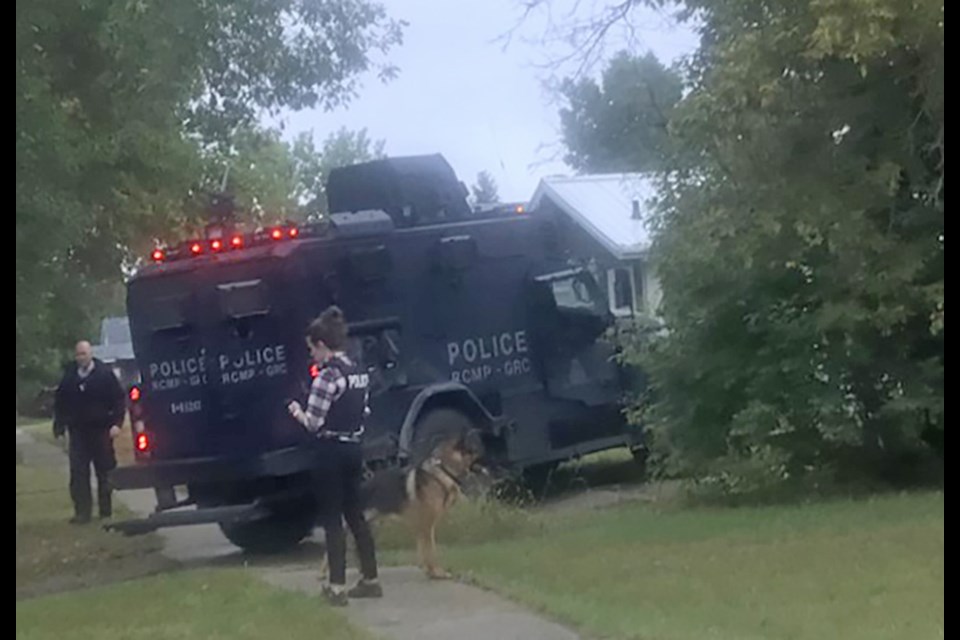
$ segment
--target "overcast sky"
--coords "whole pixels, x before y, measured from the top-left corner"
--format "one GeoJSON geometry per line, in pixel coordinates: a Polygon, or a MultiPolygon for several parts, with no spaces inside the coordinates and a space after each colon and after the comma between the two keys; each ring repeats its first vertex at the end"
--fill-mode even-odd
{"type": "MultiPolygon", "coordinates": [[[[318,143],[329,133],[343,126],[353,129],[367,128],[372,138],[385,140],[387,154],[393,156],[441,152],[464,182],[472,185],[479,170],[492,172],[504,200],[527,200],[532,194],[540,177],[571,172],[562,162],[556,98],[543,86],[551,74],[542,63],[568,52],[564,46],[533,43],[543,35],[547,17],[544,13],[531,17],[506,49],[496,39],[519,22],[518,0],[383,0],[392,17],[409,21],[403,44],[392,52],[390,60],[400,68],[400,77],[385,85],[372,78],[366,80],[359,96],[349,107],[331,112],[305,111],[284,117],[287,136],[312,130],[318,143]]],[[[673,23],[670,14],[645,10],[634,15],[635,40],[631,46],[637,54],[650,50],[667,63],[693,51],[698,39],[689,28],[673,23]]],[[[560,21],[567,1],[553,0],[553,20],[560,21]]],[[[593,11],[588,0],[581,3],[580,17],[593,11]]]]}

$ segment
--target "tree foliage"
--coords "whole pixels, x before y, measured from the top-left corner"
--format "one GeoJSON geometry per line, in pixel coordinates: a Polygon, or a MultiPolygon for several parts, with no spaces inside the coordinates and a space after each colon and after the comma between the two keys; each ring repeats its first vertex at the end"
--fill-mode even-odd
{"type": "MultiPolygon", "coordinates": [[[[375,68],[386,78],[395,70],[376,58],[400,41],[400,24],[387,18],[382,6],[367,0],[240,0],[233,2],[173,0],[161,3],[97,0],[58,2],[41,0],[16,3],[16,80],[17,148],[16,207],[17,253],[16,331],[18,396],[22,385],[46,376],[58,362],[57,351],[92,331],[96,317],[107,310],[98,307],[99,289],[116,287],[122,266],[153,240],[190,223],[198,208],[194,206],[217,155],[227,155],[253,143],[255,120],[260,114],[285,108],[332,107],[350,100],[357,88],[358,74],[375,68]]],[[[253,180],[241,170],[234,180],[253,180]]]]}
{"type": "Polygon", "coordinates": [[[207,194],[224,190],[233,197],[240,223],[253,227],[285,220],[298,221],[321,217],[329,213],[325,195],[326,180],[332,169],[384,157],[385,140],[370,140],[365,128],[355,131],[342,128],[328,135],[317,149],[312,132],[301,133],[291,142],[283,141],[280,131],[255,127],[244,127],[234,132],[231,145],[228,149],[218,146],[204,154],[199,190],[207,194]]]}
{"type": "MultiPolygon", "coordinates": [[[[632,418],[649,426],[662,461],[670,468],[721,478],[730,488],[800,477],[818,469],[847,469],[851,461],[885,471],[890,461],[932,447],[942,452],[944,420],[944,140],[944,3],[930,0],[687,0],[684,7],[700,26],[702,45],[684,69],[690,84],[668,119],[673,158],[659,173],[662,190],[653,251],[664,292],[661,313],[669,331],[659,340],[638,337],[626,343],[627,359],[648,369],[654,386],[632,409],[632,418]]],[[[610,158],[619,170],[648,168],[645,155],[630,159],[629,149],[647,150],[648,138],[633,131],[627,140],[616,140],[599,124],[595,140],[568,135],[573,163],[584,168],[603,168],[610,158]]],[[[602,123],[612,109],[586,84],[595,104],[574,121],[602,123]]]]}
{"type": "Polygon", "coordinates": [[[366,129],[352,130],[341,128],[325,138],[319,151],[315,147],[311,133],[298,136],[292,147],[292,156],[296,165],[298,180],[298,198],[303,205],[302,210],[306,217],[315,218],[330,213],[325,194],[326,181],[332,169],[384,158],[385,140],[371,140],[366,129]]]}
{"type": "Polygon", "coordinates": [[[624,171],[650,171],[664,169],[673,154],[668,127],[674,109],[681,97],[683,85],[680,73],[665,67],[651,54],[637,57],[621,52],[605,68],[599,83],[592,78],[566,79],[560,88],[566,105],[560,112],[563,140],[567,151],[565,162],[576,170],[598,173],[624,171]]]}
{"type": "Polygon", "coordinates": [[[477,176],[477,183],[471,187],[473,201],[477,204],[496,204],[500,202],[500,199],[496,182],[490,173],[486,171],[481,171],[477,176]]]}

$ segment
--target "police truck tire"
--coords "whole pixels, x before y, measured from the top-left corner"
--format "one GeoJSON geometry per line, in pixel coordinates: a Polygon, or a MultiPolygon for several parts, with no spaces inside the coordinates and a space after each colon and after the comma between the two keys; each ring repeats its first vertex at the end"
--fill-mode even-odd
{"type": "Polygon", "coordinates": [[[414,464],[426,459],[440,443],[447,439],[462,436],[475,427],[472,420],[459,410],[444,407],[430,410],[418,420],[415,429],[412,447],[412,457],[414,464]]]}
{"type": "Polygon", "coordinates": [[[294,511],[273,514],[261,519],[243,522],[220,522],[220,528],[225,537],[233,544],[248,553],[258,555],[279,553],[292,549],[312,533],[315,523],[315,513],[309,509],[298,512],[294,511]]]}
{"type": "Polygon", "coordinates": [[[525,468],[522,473],[522,480],[525,487],[534,494],[534,498],[541,498],[547,490],[559,465],[559,461],[553,461],[542,463],[525,468]]]}
{"type": "Polygon", "coordinates": [[[649,450],[644,446],[638,446],[630,449],[635,464],[640,468],[640,476],[645,480],[647,476],[648,468],[649,450]]]}

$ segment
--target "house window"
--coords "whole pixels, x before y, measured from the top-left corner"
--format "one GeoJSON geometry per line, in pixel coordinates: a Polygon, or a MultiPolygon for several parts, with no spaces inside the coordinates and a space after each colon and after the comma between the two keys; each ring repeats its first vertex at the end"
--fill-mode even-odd
{"type": "Polygon", "coordinates": [[[602,310],[602,301],[598,306],[586,279],[572,277],[563,279],[554,280],[551,284],[554,298],[559,309],[579,309],[594,310],[599,306],[602,310]]]}
{"type": "Polygon", "coordinates": [[[617,268],[609,269],[607,273],[608,293],[611,312],[619,316],[628,316],[633,314],[633,279],[631,270],[628,268],[621,268],[617,268]]]}
{"type": "Polygon", "coordinates": [[[647,296],[645,290],[645,280],[644,265],[639,262],[633,264],[632,268],[634,299],[634,308],[635,312],[640,313],[648,311],[647,296]]]}
{"type": "Polygon", "coordinates": [[[608,297],[611,311],[614,315],[623,317],[633,315],[642,311],[644,298],[642,272],[639,265],[627,265],[610,269],[607,272],[608,297]]]}
{"type": "Polygon", "coordinates": [[[585,312],[602,316],[606,313],[602,291],[587,269],[577,268],[541,275],[535,277],[534,300],[537,305],[561,312],[568,312],[572,311],[578,314],[585,312]]]}

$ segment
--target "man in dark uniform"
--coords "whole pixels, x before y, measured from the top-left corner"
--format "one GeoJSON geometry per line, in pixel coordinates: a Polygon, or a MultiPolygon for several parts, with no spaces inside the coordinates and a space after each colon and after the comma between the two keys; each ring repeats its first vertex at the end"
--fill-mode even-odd
{"type": "Polygon", "coordinates": [[[68,367],[56,391],[54,411],[54,435],[59,438],[69,433],[70,492],[75,513],[71,523],[80,524],[90,522],[92,513],[92,498],[89,466],[93,465],[97,480],[99,516],[108,519],[112,514],[112,502],[108,474],[116,465],[113,441],[120,433],[120,425],[124,419],[125,401],[124,394],[118,380],[109,367],[93,357],[90,342],[82,341],[77,343],[75,350],[75,365],[68,367]]]}
{"type": "Polygon", "coordinates": [[[325,531],[329,569],[329,582],[323,589],[325,598],[336,607],[346,605],[349,598],[377,598],[382,596],[382,589],[379,583],[374,542],[370,528],[364,516],[360,495],[363,467],[362,438],[367,407],[369,376],[344,353],[347,343],[347,323],[339,307],[329,307],[309,326],[306,337],[307,345],[319,371],[312,385],[306,409],[294,400],[288,408],[292,416],[317,439],[318,462],[314,480],[322,512],[322,521],[325,531]],[[342,521],[347,523],[355,539],[361,566],[361,581],[350,590],[346,590],[346,541],[342,521]]]}

